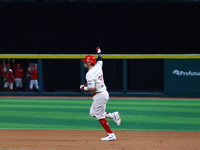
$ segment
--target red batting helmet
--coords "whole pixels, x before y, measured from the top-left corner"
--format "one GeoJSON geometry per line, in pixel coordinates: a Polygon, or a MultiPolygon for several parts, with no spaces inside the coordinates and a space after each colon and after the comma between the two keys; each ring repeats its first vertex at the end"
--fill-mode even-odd
{"type": "Polygon", "coordinates": [[[87,55],[84,60],[81,61],[85,62],[89,62],[93,64],[94,66],[96,63],[96,58],[92,55],[87,55]]]}
{"type": "Polygon", "coordinates": [[[32,67],[36,67],[34,63],[32,66],[32,67]]]}

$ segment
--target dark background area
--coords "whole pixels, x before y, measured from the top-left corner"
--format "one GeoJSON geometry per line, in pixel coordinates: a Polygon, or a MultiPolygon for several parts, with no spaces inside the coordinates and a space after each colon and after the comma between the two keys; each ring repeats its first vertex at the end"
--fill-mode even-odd
{"type": "Polygon", "coordinates": [[[46,3],[40,2],[42,3],[0,3],[0,18],[1,22],[0,33],[0,53],[14,53],[18,54],[25,53],[30,54],[34,53],[41,54],[50,53],[57,54],[71,54],[94,53],[95,48],[98,44],[104,51],[102,52],[108,54],[125,53],[130,54],[161,53],[159,54],[172,53],[199,53],[200,44],[199,40],[200,36],[199,31],[199,13],[200,7],[199,3],[46,3]]]}
{"type": "MultiPolygon", "coordinates": [[[[0,54],[95,54],[95,46],[100,46],[103,54],[194,54],[198,54],[200,51],[199,17],[200,13],[200,2],[186,2],[172,3],[168,2],[146,3],[133,3],[129,2],[123,3],[103,3],[59,2],[42,2],[12,3],[0,3],[0,54]]],[[[164,86],[163,75],[163,60],[128,60],[128,90],[138,91],[163,91],[164,86]]],[[[43,80],[49,91],[66,90],[78,91],[78,87],[80,83],[80,60],[43,60],[43,80]]],[[[109,90],[118,91],[122,90],[122,60],[105,60],[104,67],[104,71],[105,81],[109,90]]],[[[33,60],[15,60],[22,63],[23,68],[26,72],[28,63],[33,60]]]]}

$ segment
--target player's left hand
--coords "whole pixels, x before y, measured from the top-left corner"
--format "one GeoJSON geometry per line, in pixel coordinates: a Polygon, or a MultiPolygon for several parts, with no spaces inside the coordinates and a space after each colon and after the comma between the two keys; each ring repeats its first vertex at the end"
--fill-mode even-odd
{"type": "Polygon", "coordinates": [[[99,55],[101,52],[101,50],[99,46],[95,48],[97,49],[96,50],[99,55]]]}

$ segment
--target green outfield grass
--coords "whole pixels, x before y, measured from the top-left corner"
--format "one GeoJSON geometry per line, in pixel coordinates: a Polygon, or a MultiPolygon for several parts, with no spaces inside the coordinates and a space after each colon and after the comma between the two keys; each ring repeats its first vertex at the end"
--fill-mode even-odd
{"type": "MultiPolygon", "coordinates": [[[[90,107],[92,103],[92,99],[36,99],[0,98],[0,129],[48,129],[71,130],[103,130],[101,126],[97,120],[89,115],[90,107]]],[[[107,105],[107,111],[110,112],[119,111],[122,122],[121,126],[117,126],[113,120],[108,119],[109,124],[112,130],[156,130],[189,131],[200,131],[200,99],[147,99],[149,98],[141,99],[122,99],[110,99],[107,105]]]]}

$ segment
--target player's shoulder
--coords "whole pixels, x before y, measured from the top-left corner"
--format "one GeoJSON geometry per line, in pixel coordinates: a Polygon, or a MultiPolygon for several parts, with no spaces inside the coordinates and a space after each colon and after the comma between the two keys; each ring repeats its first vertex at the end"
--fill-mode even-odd
{"type": "Polygon", "coordinates": [[[99,65],[95,65],[91,70],[92,75],[93,74],[97,74],[96,73],[100,68],[101,70],[101,66],[99,65]]]}
{"type": "Polygon", "coordinates": [[[100,67],[102,67],[103,61],[101,60],[102,61],[97,61],[97,64],[96,62],[95,66],[100,67]]]}
{"type": "Polygon", "coordinates": [[[90,71],[89,69],[87,73],[86,74],[86,78],[90,78],[94,77],[95,73],[95,72],[97,68],[94,66],[90,71]]]}
{"type": "Polygon", "coordinates": [[[86,76],[90,76],[94,73],[93,72],[92,70],[88,70],[88,73],[87,71],[86,76]]]}

